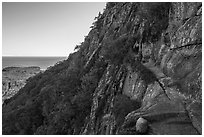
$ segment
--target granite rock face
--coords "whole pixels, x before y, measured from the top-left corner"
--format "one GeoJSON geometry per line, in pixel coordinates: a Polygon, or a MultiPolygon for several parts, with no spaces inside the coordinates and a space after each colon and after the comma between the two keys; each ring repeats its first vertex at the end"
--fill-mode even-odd
{"type": "MultiPolygon", "coordinates": [[[[168,10],[168,15],[166,20],[167,26],[162,32],[159,32],[160,37],[156,40],[152,41],[147,37],[142,44],[142,53],[143,57],[141,62],[134,61],[124,67],[124,72],[116,71],[113,73],[107,69],[107,73],[111,76],[104,77],[109,79],[104,85],[109,85],[108,91],[99,86],[97,91],[96,89],[92,108],[92,112],[89,118],[91,120],[86,124],[83,134],[138,134],[134,127],[136,122],[139,117],[145,117],[150,124],[147,134],[201,134],[201,115],[202,90],[201,85],[202,59],[202,7],[201,3],[170,3],[171,7],[168,10]],[[140,104],[140,108],[129,113],[126,117],[122,126],[118,127],[115,116],[112,112],[115,96],[112,94],[123,94],[129,97],[131,101],[136,101],[140,104]],[[101,98],[108,93],[108,99],[104,109],[111,119],[105,127],[99,124],[104,120],[94,116],[94,113],[97,109],[100,102],[99,97],[101,98]],[[116,83],[120,83],[118,86],[122,85],[123,89],[117,90],[114,89],[116,83]],[[121,76],[118,74],[124,74],[121,76]]],[[[104,32],[103,40],[109,37],[119,37],[127,34],[122,31],[126,29],[126,25],[131,25],[127,35],[137,34],[141,37],[139,32],[146,29],[140,24],[144,24],[148,21],[141,22],[136,10],[139,12],[140,4],[130,3],[117,3],[112,7],[106,10],[102,16],[105,17],[102,30],[106,32],[104,32]]],[[[137,52],[132,53],[137,56],[137,52]]]]}

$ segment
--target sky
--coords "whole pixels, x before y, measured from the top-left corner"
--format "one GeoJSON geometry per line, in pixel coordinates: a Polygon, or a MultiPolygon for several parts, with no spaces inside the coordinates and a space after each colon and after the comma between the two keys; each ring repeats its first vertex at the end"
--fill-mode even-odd
{"type": "Polygon", "coordinates": [[[73,3],[69,2],[35,2],[37,3],[29,2],[3,2],[2,7],[2,55],[5,56],[67,56],[74,51],[74,47],[84,41],[84,37],[87,36],[91,26],[94,21],[94,18],[98,15],[99,11],[102,13],[105,6],[105,2],[88,2],[84,3],[80,2],[73,3]]]}

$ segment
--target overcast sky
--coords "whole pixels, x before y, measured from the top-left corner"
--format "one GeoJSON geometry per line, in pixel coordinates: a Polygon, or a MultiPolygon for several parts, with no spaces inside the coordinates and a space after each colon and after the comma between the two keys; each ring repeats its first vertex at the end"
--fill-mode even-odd
{"type": "Polygon", "coordinates": [[[102,12],[105,7],[105,3],[99,3],[101,2],[93,3],[69,3],[71,2],[63,3],[44,3],[40,2],[36,3],[30,3],[32,2],[24,3],[19,2],[17,3],[5,3],[4,1],[2,11],[2,22],[3,34],[2,32],[3,42],[2,55],[5,56],[68,56],[69,53],[73,52],[75,46],[83,42],[84,38],[88,33],[93,22],[95,18],[98,14],[100,10],[102,12]]]}

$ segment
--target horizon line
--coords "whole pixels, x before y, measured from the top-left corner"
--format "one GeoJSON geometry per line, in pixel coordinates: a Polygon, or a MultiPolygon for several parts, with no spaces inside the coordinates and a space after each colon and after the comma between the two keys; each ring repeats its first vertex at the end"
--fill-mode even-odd
{"type": "Polygon", "coordinates": [[[21,55],[23,56],[16,55],[18,56],[12,55],[5,55],[7,56],[3,55],[1,56],[4,57],[69,57],[67,56],[27,56],[21,55]]]}

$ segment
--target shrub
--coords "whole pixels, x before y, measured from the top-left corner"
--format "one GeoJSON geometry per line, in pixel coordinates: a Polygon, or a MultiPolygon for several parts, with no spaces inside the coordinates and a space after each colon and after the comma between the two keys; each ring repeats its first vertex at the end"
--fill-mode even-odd
{"type": "Polygon", "coordinates": [[[103,51],[104,58],[109,61],[113,64],[117,65],[122,63],[124,58],[125,58],[129,51],[129,50],[134,44],[136,40],[136,38],[134,37],[122,36],[115,40],[110,42],[107,42],[104,44],[103,51]]]}
{"type": "Polygon", "coordinates": [[[140,20],[143,21],[145,20],[146,21],[144,27],[144,33],[145,41],[149,40],[148,39],[152,42],[157,41],[157,40],[164,29],[165,30],[168,26],[168,22],[169,10],[171,6],[171,3],[163,3],[165,2],[160,3],[156,2],[152,3],[144,2],[146,3],[141,3],[140,7],[137,13],[140,17],[140,20]]]}
{"type": "Polygon", "coordinates": [[[114,103],[114,107],[113,112],[115,116],[116,120],[116,122],[117,126],[121,126],[124,121],[125,116],[132,111],[138,109],[140,107],[140,103],[129,99],[130,98],[125,95],[119,95],[117,96],[116,97],[114,103]]]}

